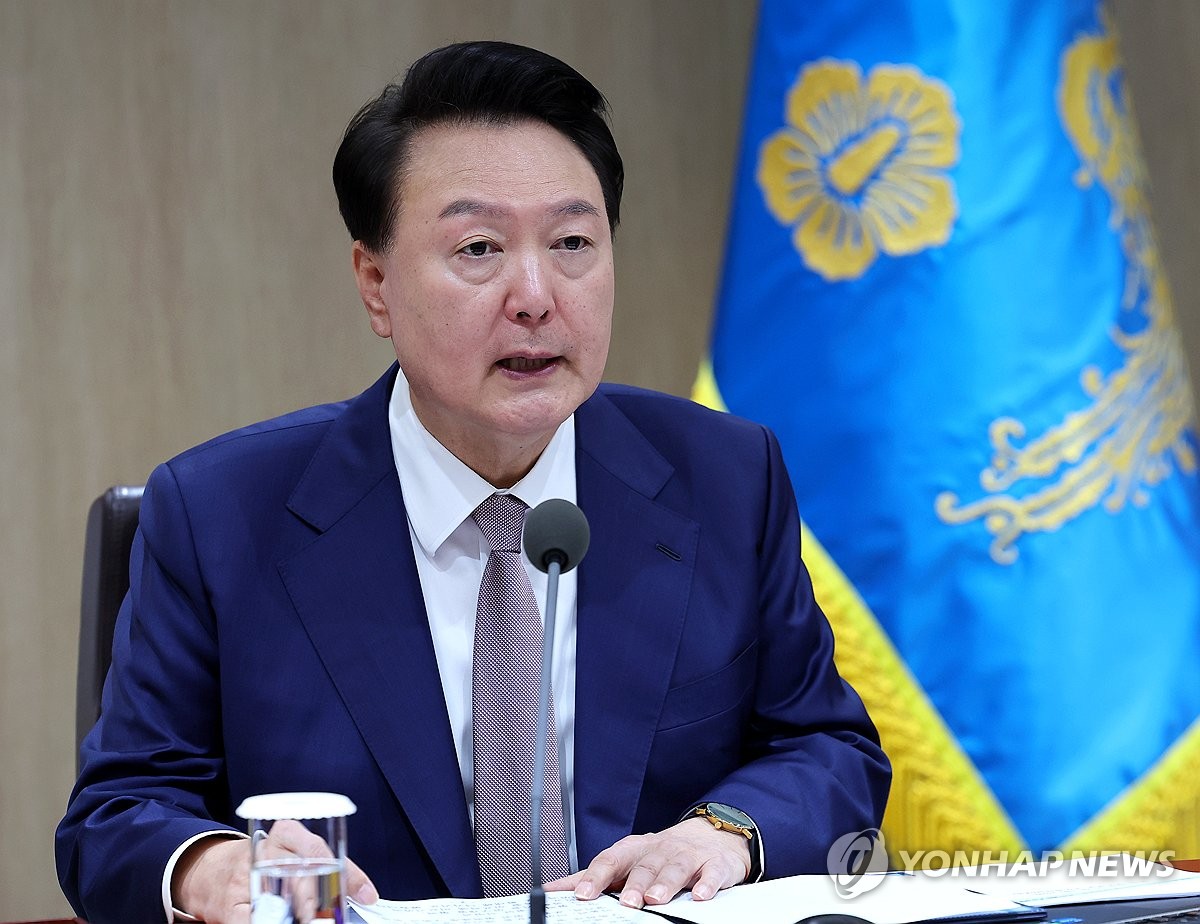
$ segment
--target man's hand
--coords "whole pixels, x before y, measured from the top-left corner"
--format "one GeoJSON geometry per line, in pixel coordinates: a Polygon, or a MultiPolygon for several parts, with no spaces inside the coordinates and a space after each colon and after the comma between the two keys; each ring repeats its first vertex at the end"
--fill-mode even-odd
{"type": "MultiPolygon", "coordinates": [[[[210,924],[250,924],[250,841],[246,839],[231,839],[214,836],[204,838],[189,847],[178,861],[172,877],[172,902],[175,908],[210,924]]],[[[259,846],[259,857],[332,856],[323,840],[295,821],[280,821],[273,825],[269,834],[259,846]]],[[[347,861],[346,884],[349,895],[365,905],[378,901],[378,893],[368,877],[354,863],[347,861]]]]}
{"type": "Polygon", "coordinates": [[[588,868],[545,885],[546,891],[574,890],[577,899],[590,900],[613,888],[620,888],[620,903],[633,908],[668,903],[682,890],[690,888],[696,900],[709,900],[720,890],[743,882],[751,867],[748,838],[734,832],[719,830],[702,818],[689,818],[657,834],[630,835],[598,854],[588,868]]]}

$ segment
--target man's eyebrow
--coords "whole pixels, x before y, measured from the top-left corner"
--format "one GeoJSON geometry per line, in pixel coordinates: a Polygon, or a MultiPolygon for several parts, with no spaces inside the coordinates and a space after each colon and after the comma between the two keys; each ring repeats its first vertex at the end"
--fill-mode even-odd
{"type": "Polygon", "coordinates": [[[565,203],[555,209],[555,214],[566,215],[584,215],[600,217],[599,210],[588,201],[581,199],[576,199],[565,203]]]}
{"type": "Polygon", "coordinates": [[[449,218],[467,215],[481,215],[492,218],[499,218],[504,212],[499,208],[477,200],[469,199],[458,199],[448,204],[439,214],[439,219],[449,218]]]}
{"type": "MultiPolygon", "coordinates": [[[[486,217],[496,219],[503,217],[506,213],[506,209],[474,199],[460,199],[452,201],[439,212],[439,219],[451,218],[469,215],[486,217]]],[[[599,209],[584,199],[572,199],[557,206],[550,211],[553,215],[584,215],[600,217],[599,209]]]]}

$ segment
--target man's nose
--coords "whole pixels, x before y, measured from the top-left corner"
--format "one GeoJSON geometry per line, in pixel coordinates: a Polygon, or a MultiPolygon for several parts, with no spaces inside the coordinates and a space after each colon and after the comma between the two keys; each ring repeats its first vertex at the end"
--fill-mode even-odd
{"type": "Polygon", "coordinates": [[[548,269],[540,256],[531,254],[523,257],[516,262],[508,290],[505,305],[506,317],[517,323],[540,323],[549,319],[555,307],[548,269]]]}

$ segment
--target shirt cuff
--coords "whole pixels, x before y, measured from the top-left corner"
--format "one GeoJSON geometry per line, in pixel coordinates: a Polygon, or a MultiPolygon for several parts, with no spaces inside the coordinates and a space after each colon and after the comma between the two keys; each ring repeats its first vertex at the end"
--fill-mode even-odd
{"type": "Polygon", "coordinates": [[[247,839],[247,835],[226,829],[217,829],[195,835],[186,840],[173,852],[166,865],[162,881],[161,893],[165,917],[167,924],[174,922],[198,922],[199,919],[175,908],[172,903],[171,888],[173,873],[178,861],[186,850],[198,840],[209,837],[236,838],[247,839]]]}

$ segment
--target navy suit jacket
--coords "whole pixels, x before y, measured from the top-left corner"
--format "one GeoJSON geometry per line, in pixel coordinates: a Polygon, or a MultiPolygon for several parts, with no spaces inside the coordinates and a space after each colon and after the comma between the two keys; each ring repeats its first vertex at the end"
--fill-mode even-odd
{"type": "MultiPolygon", "coordinates": [[[[82,745],[83,769],[55,843],[62,887],[77,912],[95,924],[161,921],[160,879],[170,854],[190,835],[222,825],[241,828],[232,811],[245,796],[268,791],[327,790],[347,793],[359,807],[349,826],[350,852],[387,898],[478,896],[480,884],[468,815],[391,448],[387,414],[394,369],[352,401],[304,410],[219,437],[158,467],[148,481],[131,562],[131,590],[120,614],[100,721],[82,745]]],[[[824,870],[829,843],[844,833],[880,823],[891,773],[865,708],[833,668],[832,636],[801,561],[799,520],[778,444],[761,426],[656,393],[604,385],[576,414],[578,501],[592,525],[591,547],[579,572],[574,805],[580,863],[627,834],[666,829],[691,805],[709,799],[736,805],[753,816],[763,835],[768,877],[824,870]]]]}

